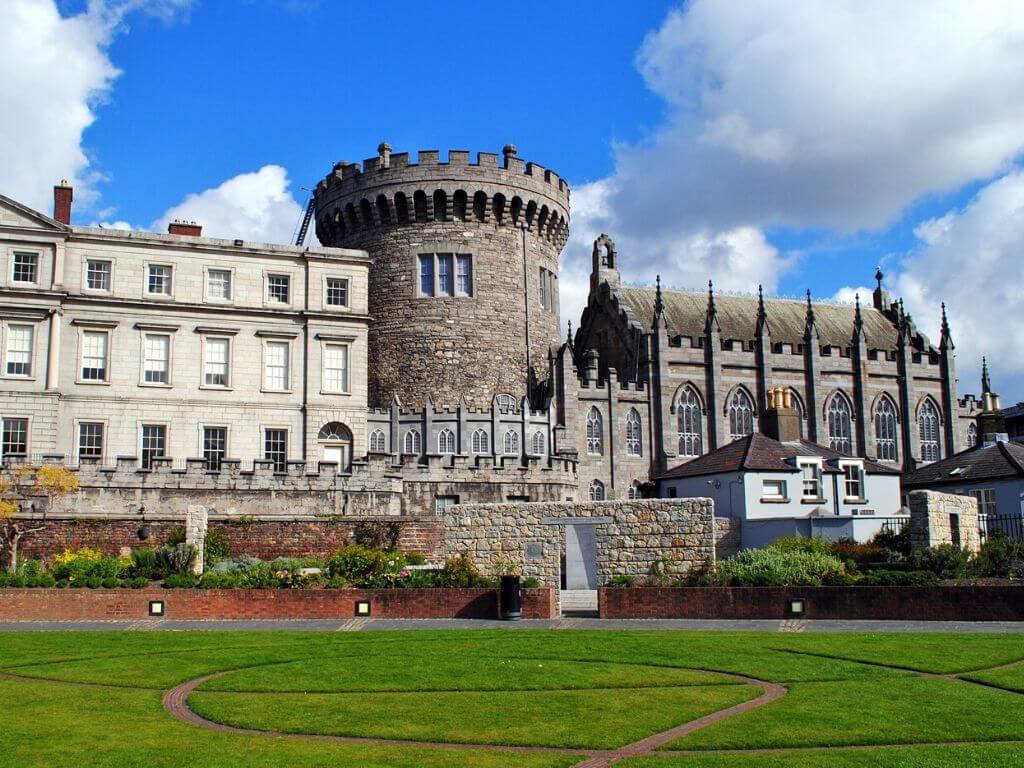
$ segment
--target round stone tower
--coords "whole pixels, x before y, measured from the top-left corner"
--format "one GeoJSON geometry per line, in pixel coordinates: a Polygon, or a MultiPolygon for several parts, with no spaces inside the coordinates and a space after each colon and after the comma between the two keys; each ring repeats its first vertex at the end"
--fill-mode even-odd
{"type": "Polygon", "coordinates": [[[438,151],[420,151],[417,163],[410,163],[408,153],[392,154],[390,145],[381,143],[378,155],[362,165],[339,162],[315,190],[316,231],[324,245],[367,250],[372,259],[369,281],[369,395],[371,407],[387,407],[395,394],[404,406],[421,408],[429,396],[436,406],[454,406],[463,395],[472,408],[489,408],[495,395],[508,394],[519,400],[548,377],[548,351],[559,340],[558,259],[569,232],[569,189],[567,183],[551,170],[517,159],[515,146],[505,146],[501,163],[497,154],[479,152],[475,164],[467,151],[449,151],[448,162],[440,162],[438,151]]]}

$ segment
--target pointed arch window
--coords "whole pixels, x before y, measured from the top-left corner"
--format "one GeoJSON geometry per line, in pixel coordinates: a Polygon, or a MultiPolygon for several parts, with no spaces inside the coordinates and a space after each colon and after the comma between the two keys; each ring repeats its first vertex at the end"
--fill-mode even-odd
{"type": "Polygon", "coordinates": [[[829,441],[829,445],[832,450],[847,454],[852,453],[852,420],[849,402],[840,394],[836,394],[829,402],[826,412],[826,418],[829,441]]]}
{"type": "Polygon", "coordinates": [[[472,435],[471,442],[472,452],[477,455],[489,453],[489,444],[488,433],[483,429],[476,429],[472,435]]]}
{"type": "Polygon", "coordinates": [[[700,400],[692,387],[687,387],[680,393],[677,404],[677,416],[679,440],[679,455],[684,456],[699,456],[703,454],[702,435],[702,418],[700,400]]]}
{"type": "Polygon", "coordinates": [[[544,432],[539,430],[533,433],[531,444],[531,454],[537,456],[544,456],[546,452],[546,440],[544,432]]]}
{"type": "Polygon", "coordinates": [[[452,430],[446,428],[441,430],[438,436],[438,452],[444,455],[456,453],[456,444],[455,435],[452,430]]]}
{"type": "Polygon", "coordinates": [[[422,440],[419,430],[412,429],[406,432],[404,439],[404,454],[419,455],[422,453],[422,440]]]}
{"type": "Polygon", "coordinates": [[[385,433],[379,429],[371,432],[369,443],[370,453],[386,453],[386,438],[385,433]]]}
{"type": "Polygon", "coordinates": [[[640,482],[638,480],[634,480],[628,489],[628,499],[641,499],[642,495],[640,486],[640,482]]]}
{"type": "Polygon", "coordinates": [[[753,433],[753,404],[745,390],[737,389],[733,394],[729,402],[728,411],[729,415],[730,439],[734,441],[740,439],[753,433]]]}
{"type": "Polygon", "coordinates": [[[895,462],[899,460],[897,421],[896,409],[892,401],[887,397],[883,397],[879,402],[874,413],[876,455],[880,460],[895,462]]]}
{"type": "Polygon", "coordinates": [[[519,455],[520,451],[520,438],[518,432],[511,429],[505,432],[503,443],[504,453],[507,455],[519,455]]]}
{"type": "Polygon", "coordinates": [[[637,457],[642,456],[642,424],[639,412],[633,407],[627,415],[626,422],[626,441],[627,455],[637,457]]]}
{"type": "Polygon", "coordinates": [[[976,446],[978,442],[978,432],[976,423],[972,423],[968,426],[967,435],[967,447],[971,448],[976,446]]]}
{"type": "Polygon", "coordinates": [[[591,455],[603,455],[603,419],[601,414],[596,407],[592,407],[588,413],[586,427],[587,449],[587,453],[591,455]]]}
{"type": "Polygon", "coordinates": [[[939,460],[941,452],[941,443],[938,412],[932,400],[926,400],[921,407],[918,420],[919,424],[919,433],[921,449],[921,460],[925,462],[933,462],[939,460]]]}
{"type": "Polygon", "coordinates": [[[589,487],[589,501],[605,501],[605,485],[600,481],[596,479],[592,481],[589,487]]]}

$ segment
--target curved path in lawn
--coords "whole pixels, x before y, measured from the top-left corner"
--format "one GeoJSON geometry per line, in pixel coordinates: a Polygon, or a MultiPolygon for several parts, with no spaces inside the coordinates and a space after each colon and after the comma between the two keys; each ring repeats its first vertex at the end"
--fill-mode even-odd
{"type": "Polygon", "coordinates": [[[460,750],[577,755],[586,759],[576,764],[577,768],[602,768],[624,759],[650,753],[659,746],[704,727],[766,705],[784,696],[788,691],[783,685],[745,676],[710,670],[700,670],[762,688],[763,692],[760,696],[739,704],[710,714],[612,750],[440,742],[315,734],[288,733],[237,727],[209,720],[194,712],[188,705],[188,697],[199,685],[237,670],[226,670],[190,680],[167,691],[163,699],[164,709],[173,717],[188,724],[215,731],[242,735],[284,737],[306,740],[460,750]]]}

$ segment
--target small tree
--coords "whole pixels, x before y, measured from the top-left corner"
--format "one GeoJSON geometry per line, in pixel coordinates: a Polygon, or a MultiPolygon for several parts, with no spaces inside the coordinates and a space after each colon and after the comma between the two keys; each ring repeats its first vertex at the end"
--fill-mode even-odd
{"type": "MultiPolygon", "coordinates": [[[[43,530],[46,524],[32,525],[28,522],[16,520],[16,516],[19,509],[19,504],[14,493],[14,486],[0,478],[0,541],[7,555],[7,571],[12,574],[17,572],[17,559],[19,546],[23,537],[43,530]]],[[[27,467],[19,468],[16,473],[20,477],[33,474],[31,490],[34,494],[45,496],[48,502],[44,509],[43,518],[44,522],[47,507],[57,498],[61,498],[77,490],[79,486],[77,475],[66,467],[52,466],[42,466],[37,468],[27,467]]]]}

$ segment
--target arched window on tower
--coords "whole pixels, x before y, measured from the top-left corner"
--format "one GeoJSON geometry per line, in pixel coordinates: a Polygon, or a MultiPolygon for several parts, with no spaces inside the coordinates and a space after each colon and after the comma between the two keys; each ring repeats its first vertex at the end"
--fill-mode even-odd
{"type": "Polygon", "coordinates": [[[680,393],[677,404],[677,424],[679,436],[679,443],[678,448],[680,456],[702,456],[702,418],[700,402],[696,393],[692,387],[686,387],[680,393]]]}
{"type": "Polygon", "coordinates": [[[376,199],[376,204],[379,221],[383,224],[389,224],[391,221],[391,212],[387,197],[383,194],[379,194],[376,199]]]}
{"type": "Polygon", "coordinates": [[[874,415],[875,437],[876,454],[879,460],[895,462],[899,461],[897,416],[895,406],[890,398],[884,396],[877,404],[874,415]]]}
{"type": "Polygon", "coordinates": [[[587,453],[591,455],[603,455],[603,420],[600,413],[596,407],[592,407],[588,413],[586,427],[587,453]]]}
{"type": "Polygon", "coordinates": [[[977,426],[974,422],[968,425],[967,436],[967,447],[971,448],[976,446],[978,442],[978,433],[977,426]]]}
{"type": "Polygon", "coordinates": [[[926,400],[921,407],[918,416],[921,451],[921,460],[925,462],[933,462],[939,460],[941,453],[941,443],[939,417],[937,409],[931,400],[926,400]]]}
{"type": "Polygon", "coordinates": [[[369,441],[369,449],[371,453],[386,453],[386,438],[385,433],[379,429],[371,433],[369,441]]]}
{"type": "Polygon", "coordinates": [[[735,441],[753,433],[753,405],[749,396],[744,389],[736,389],[729,402],[728,411],[729,415],[730,439],[735,441]]]}
{"type": "Polygon", "coordinates": [[[413,199],[415,220],[418,222],[425,222],[427,219],[427,198],[425,192],[419,190],[414,192],[413,199]]]}
{"type": "Polygon", "coordinates": [[[626,422],[626,448],[627,455],[637,457],[642,455],[642,426],[640,414],[635,408],[632,408],[627,415],[626,422]]]}
{"type": "Polygon", "coordinates": [[[837,393],[831,399],[826,410],[826,416],[829,445],[832,450],[847,454],[852,453],[852,422],[850,405],[847,399],[841,394],[837,393]]]}
{"type": "Polygon", "coordinates": [[[538,430],[534,432],[531,442],[531,454],[537,456],[544,456],[546,452],[546,438],[543,431],[538,430]]]}
{"type": "Polygon", "coordinates": [[[482,222],[486,219],[487,197],[486,192],[478,191],[474,194],[473,201],[473,215],[476,221],[482,222]]]}
{"type": "Polygon", "coordinates": [[[478,429],[474,431],[471,439],[472,453],[478,455],[489,453],[489,444],[488,433],[483,429],[478,429]]]}
{"type": "Polygon", "coordinates": [[[395,207],[396,219],[399,224],[404,224],[409,222],[409,209],[407,196],[402,192],[397,192],[394,199],[395,207]]]}
{"type": "Polygon", "coordinates": [[[448,199],[445,190],[434,190],[433,197],[433,221],[448,221],[448,199]]]}
{"type": "Polygon", "coordinates": [[[456,220],[463,221],[467,221],[467,193],[463,190],[457,190],[453,195],[453,216],[456,220]]]}
{"type": "Polygon", "coordinates": [[[443,455],[454,454],[456,451],[456,441],[454,432],[446,428],[440,431],[438,435],[438,452],[443,455]]]}
{"type": "Polygon", "coordinates": [[[513,429],[509,429],[505,433],[503,442],[504,454],[509,455],[520,455],[520,440],[519,433],[513,429]]]}
{"type": "Polygon", "coordinates": [[[505,196],[499,193],[494,195],[492,198],[492,213],[495,221],[498,225],[502,225],[504,222],[506,200],[505,196]]]}
{"type": "Polygon", "coordinates": [[[422,452],[422,442],[420,432],[415,429],[411,429],[404,435],[404,453],[419,456],[422,452]]]}
{"type": "Polygon", "coordinates": [[[589,501],[601,501],[605,500],[605,485],[600,481],[596,479],[592,481],[589,487],[589,501]]]}

